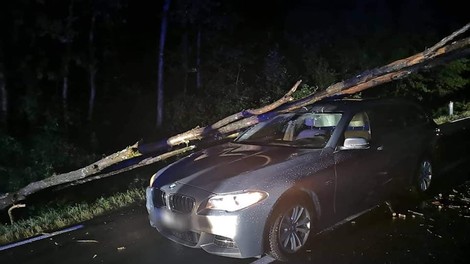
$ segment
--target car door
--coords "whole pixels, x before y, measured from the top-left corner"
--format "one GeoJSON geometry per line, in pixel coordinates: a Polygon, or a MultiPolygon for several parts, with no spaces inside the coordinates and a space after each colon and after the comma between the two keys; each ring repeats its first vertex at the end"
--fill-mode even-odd
{"type": "Polygon", "coordinates": [[[415,171],[419,162],[423,157],[426,152],[433,143],[433,135],[435,135],[435,129],[428,120],[426,114],[421,109],[414,105],[413,104],[401,106],[399,110],[401,119],[400,122],[402,127],[396,132],[399,136],[398,140],[390,143],[400,148],[398,148],[393,154],[398,162],[392,170],[392,173],[395,179],[400,180],[399,184],[409,184],[416,171],[415,171]]]}
{"type": "Polygon", "coordinates": [[[398,187],[403,186],[403,179],[408,178],[408,174],[412,171],[413,164],[416,163],[416,155],[419,142],[419,133],[413,124],[411,124],[407,105],[397,105],[393,104],[389,105],[384,104],[373,109],[370,114],[370,118],[375,134],[374,139],[374,143],[382,149],[382,155],[388,160],[384,167],[384,176],[379,184],[380,190],[383,196],[388,195],[398,187]]]}
{"type": "Polygon", "coordinates": [[[387,158],[381,145],[373,139],[374,133],[371,126],[368,113],[364,111],[355,114],[350,120],[344,130],[343,136],[339,141],[339,145],[334,155],[336,174],[336,185],[335,206],[337,217],[342,218],[369,208],[377,203],[378,197],[376,189],[378,184],[388,175],[384,168],[387,162],[387,158]],[[342,148],[343,141],[348,138],[363,138],[369,143],[368,147],[361,149],[346,149],[342,148]]]}

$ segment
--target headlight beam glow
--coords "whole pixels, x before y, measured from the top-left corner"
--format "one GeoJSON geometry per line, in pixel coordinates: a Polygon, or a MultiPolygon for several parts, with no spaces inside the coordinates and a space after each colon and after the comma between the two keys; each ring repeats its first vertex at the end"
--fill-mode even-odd
{"type": "Polygon", "coordinates": [[[265,192],[259,191],[243,191],[245,192],[233,193],[221,194],[210,197],[207,202],[206,209],[217,210],[221,210],[225,211],[232,212],[240,210],[257,203],[265,199],[269,195],[265,192]]]}

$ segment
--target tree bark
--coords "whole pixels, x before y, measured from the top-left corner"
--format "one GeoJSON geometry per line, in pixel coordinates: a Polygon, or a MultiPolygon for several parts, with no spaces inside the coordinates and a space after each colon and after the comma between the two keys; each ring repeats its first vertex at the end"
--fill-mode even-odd
{"type": "Polygon", "coordinates": [[[73,19],[74,0],[70,0],[68,8],[68,15],[66,19],[65,31],[62,40],[65,44],[65,53],[63,57],[62,74],[62,96],[63,114],[65,122],[67,122],[69,117],[68,112],[68,105],[69,83],[69,74],[71,55],[71,46],[73,37],[72,28],[73,19]]]}
{"type": "Polygon", "coordinates": [[[187,144],[192,141],[201,139],[207,137],[212,137],[212,139],[219,139],[227,134],[232,134],[237,132],[237,130],[226,130],[228,129],[221,130],[221,128],[238,120],[242,120],[253,115],[260,115],[266,113],[287,102],[293,100],[292,95],[296,90],[301,81],[298,81],[290,90],[288,93],[278,100],[269,105],[256,109],[244,110],[224,118],[209,126],[200,128],[198,127],[177,135],[168,138],[157,142],[138,146],[139,151],[144,154],[147,154],[164,150],[183,144],[187,144]]]}
{"type": "Polygon", "coordinates": [[[322,99],[333,95],[350,94],[356,93],[369,88],[391,81],[403,78],[407,75],[422,69],[432,67],[438,65],[447,61],[446,58],[452,58],[454,59],[468,55],[470,43],[470,38],[466,38],[447,45],[440,45],[441,47],[436,49],[431,48],[407,58],[395,61],[387,65],[381,67],[366,71],[352,78],[331,85],[324,91],[310,95],[299,100],[290,105],[287,109],[292,110],[300,108],[322,99]]]}
{"type": "Polygon", "coordinates": [[[64,71],[62,79],[62,100],[63,114],[64,120],[68,120],[68,91],[69,87],[68,76],[68,65],[64,65],[64,71]]]}
{"type": "Polygon", "coordinates": [[[95,102],[96,90],[96,70],[97,72],[96,65],[95,51],[94,42],[95,26],[96,18],[96,14],[95,11],[91,17],[90,23],[90,27],[88,43],[89,55],[89,63],[88,67],[90,91],[88,107],[88,113],[87,118],[90,123],[93,119],[93,115],[95,102]]]}
{"type": "Polygon", "coordinates": [[[202,31],[201,26],[198,26],[197,34],[196,47],[196,89],[199,91],[201,87],[202,83],[201,76],[201,35],[202,34],[201,29],[202,31]]]}
{"type": "Polygon", "coordinates": [[[182,45],[181,49],[182,55],[182,59],[183,77],[184,75],[183,82],[183,95],[186,95],[187,91],[187,87],[189,71],[189,62],[188,39],[188,33],[186,29],[182,35],[182,45]]]}
{"type": "Polygon", "coordinates": [[[78,185],[95,180],[104,178],[122,173],[128,171],[141,167],[165,160],[172,157],[183,154],[193,150],[197,147],[194,145],[189,146],[185,147],[171,151],[158,155],[154,157],[151,157],[144,159],[133,165],[128,166],[121,169],[116,170],[106,173],[80,179],[76,181],[70,182],[58,187],[60,189],[66,188],[72,186],[78,185]]]}
{"type": "Polygon", "coordinates": [[[16,192],[7,194],[0,198],[0,210],[5,208],[14,203],[20,201],[25,200],[27,196],[47,188],[63,184],[80,180],[102,171],[102,170],[118,163],[141,155],[137,149],[137,143],[120,151],[110,155],[94,163],[79,169],[66,173],[52,176],[42,180],[28,184],[27,186],[22,188],[16,192]]]}
{"type": "Polygon", "coordinates": [[[1,62],[0,65],[0,123],[3,127],[7,127],[8,113],[8,93],[4,76],[2,69],[1,62]]]}
{"type": "Polygon", "coordinates": [[[447,43],[469,28],[470,23],[465,30],[460,30],[439,42],[431,48],[410,57],[396,61],[382,67],[366,71],[352,78],[329,86],[326,90],[309,95],[296,101],[292,101],[292,95],[299,85],[300,81],[295,84],[287,94],[272,104],[259,108],[239,112],[229,116],[207,127],[196,128],[152,144],[136,144],[85,167],[71,172],[53,176],[30,184],[16,192],[7,194],[0,198],[0,209],[4,209],[18,202],[26,199],[28,195],[47,188],[60,186],[77,184],[91,180],[109,176],[140,166],[148,165],[175,155],[184,153],[194,149],[198,146],[188,144],[202,140],[217,141],[225,138],[245,128],[249,127],[283,112],[294,110],[313,103],[324,98],[336,95],[356,93],[372,87],[406,77],[411,73],[470,55],[470,37],[448,44],[447,43]],[[157,157],[146,159],[135,165],[128,166],[117,171],[99,175],[102,170],[123,161],[143,155],[144,154],[153,154],[157,157]],[[174,150],[171,149],[179,146],[186,143],[186,147],[174,150]]]}
{"type": "Polygon", "coordinates": [[[87,119],[89,122],[93,121],[93,116],[95,104],[96,90],[96,71],[95,67],[91,66],[90,65],[89,74],[90,96],[89,98],[88,111],[87,119]]]}
{"type": "Polygon", "coordinates": [[[163,122],[164,92],[164,48],[166,39],[167,23],[167,19],[171,0],[165,0],[163,6],[162,18],[161,22],[160,39],[158,53],[158,73],[157,96],[157,111],[156,126],[161,127],[163,122]]]}

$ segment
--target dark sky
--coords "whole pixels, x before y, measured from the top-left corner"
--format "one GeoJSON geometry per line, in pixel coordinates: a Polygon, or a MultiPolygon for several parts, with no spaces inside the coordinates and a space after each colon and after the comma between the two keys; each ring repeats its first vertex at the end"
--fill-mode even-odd
{"type": "MultiPolygon", "coordinates": [[[[434,34],[433,42],[451,33],[470,21],[470,17],[466,12],[462,2],[454,0],[445,1],[441,0],[330,0],[326,1],[314,0],[236,0],[234,1],[224,1],[228,7],[220,14],[208,14],[215,15],[237,16],[238,21],[235,32],[235,40],[230,39],[234,36],[226,36],[230,41],[238,41],[240,45],[247,45],[251,42],[257,42],[273,36],[277,43],[290,36],[302,37],[312,33],[321,35],[326,33],[336,35],[339,40],[346,31],[350,34],[344,36],[344,42],[348,41],[348,37],[363,36],[361,37],[374,36],[378,32],[382,32],[385,40],[388,38],[393,39],[396,32],[404,33],[412,36],[434,34]]],[[[142,51],[147,50],[152,53],[157,47],[160,28],[160,17],[163,1],[134,1],[128,1],[128,7],[126,11],[128,24],[127,31],[123,31],[123,38],[128,40],[123,46],[124,51],[131,48],[142,51]]],[[[168,49],[175,48],[180,40],[181,31],[174,30],[179,27],[171,19],[168,28],[168,49]],[[172,43],[172,39],[177,43],[172,43]]],[[[179,0],[172,0],[170,9],[174,9],[179,0]]]]}
{"type": "MultiPolygon", "coordinates": [[[[238,40],[256,41],[256,37],[271,34],[277,34],[281,35],[292,34],[301,36],[310,32],[315,32],[320,35],[324,32],[333,32],[339,35],[346,31],[361,35],[368,35],[378,31],[390,32],[390,38],[393,38],[393,32],[406,32],[410,34],[427,34],[431,32],[442,37],[470,22],[470,16],[466,12],[462,1],[452,0],[447,1],[439,0],[330,0],[326,1],[312,0],[236,0],[234,1],[225,1],[229,7],[223,11],[226,16],[236,15],[239,20],[236,32],[238,40]]],[[[137,45],[157,45],[162,5],[162,1],[135,1],[128,1],[127,19],[129,31],[122,33],[136,36],[137,45]]],[[[174,33],[175,25],[170,21],[168,29],[169,34],[174,33]]],[[[179,0],[172,0],[173,9],[179,0]]]]}
{"type": "MultiPolygon", "coordinates": [[[[424,19],[436,24],[448,24],[450,20],[464,23],[469,17],[465,12],[463,1],[451,0],[447,1],[439,0],[337,0],[320,1],[316,0],[236,0],[231,2],[234,11],[238,12],[252,25],[253,29],[266,28],[276,25],[294,26],[298,28],[314,28],[359,21],[365,21],[374,16],[381,20],[387,20],[404,24],[403,26],[413,27],[414,23],[424,19]]],[[[157,17],[161,10],[161,1],[138,1],[129,1],[130,19],[140,19],[145,20],[157,17]]],[[[178,0],[172,0],[173,6],[178,0]]]]}

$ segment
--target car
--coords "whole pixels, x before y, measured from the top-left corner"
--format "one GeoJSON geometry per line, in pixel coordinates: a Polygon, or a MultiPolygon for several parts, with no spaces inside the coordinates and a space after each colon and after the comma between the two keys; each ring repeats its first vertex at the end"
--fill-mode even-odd
{"type": "Polygon", "coordinates": [[[429,190],[433,176],[434,152],[439,135],[439,128],[419,104],[407,100],[393,98],[389,99],[346,99],[324,100],[295,111],[281,112],[268,120],[261,122],[242,132],[235,140],[195,152],[161,169],[151,177],[149,186],[146,190],[146,205],[151,226],[156,228],[163,236],[177,243],[190,247],[199,248],[216,255],[240,258],[258,257],[268,254],[282,262],[294,259],[303,253],[314,235],[352,216],[357,215],[405,190],[411,189],[421,194],[429,190]]]}

